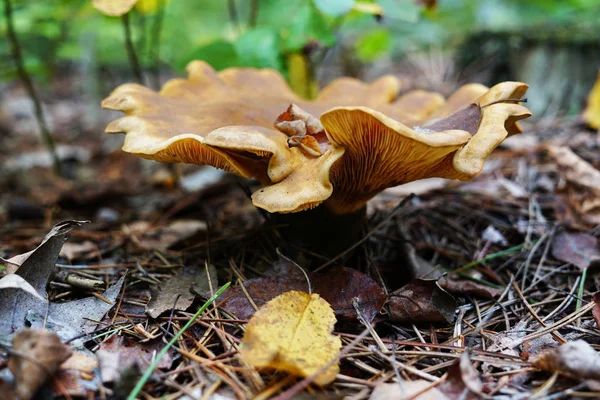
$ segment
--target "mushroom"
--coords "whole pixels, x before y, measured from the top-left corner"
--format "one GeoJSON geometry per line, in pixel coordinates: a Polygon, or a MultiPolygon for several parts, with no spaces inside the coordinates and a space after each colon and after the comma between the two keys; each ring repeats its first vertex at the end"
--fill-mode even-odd
{"type": "Polygon", "coordinates": [[[317,236],[325,249],[337,248],[331,242],[339,237],[353,237],[340,242],[350,243],[359,231],[355,222],[363,216],[366,202],[385,188],[429,177],[468,180],[480,173],[486,158],[506,137],[521,132],[517,121],[530,116],[530,111],[519,103],[528,86],[519,82],[503,82],[491,88],[478,84],[466,84],[447,99],[437,93],[414,89],[396,99],[400,86],[397,78],[386,76],[368,84],[352,78],[339,78],[324,88],[315,101],[307,101],[295,95],[278,72],[268,69],[232,68],[216,73],[206,62],[194,61],[187,66],[188,78],[169,80],[158,93],[137,84],[122,84],[102,103],[103,107],[124,112],[126,116],[111,122],[105,130],[109,133],[126,133],[123,150],[145,158],[163,162],[179,162],[213,166],[247,178],[255,178],[264,185],[252,195],[253,204],[271,213],[288,214],[314,209],[312,213],[300,213],[298,218],[290,217],[294,224],[302,224],[301,235],[317,236]]]}

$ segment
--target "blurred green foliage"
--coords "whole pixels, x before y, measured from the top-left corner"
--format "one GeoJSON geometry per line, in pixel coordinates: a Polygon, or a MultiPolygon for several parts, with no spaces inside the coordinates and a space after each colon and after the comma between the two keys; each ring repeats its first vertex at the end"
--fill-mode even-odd
{"type": "MultiPolygon", "coordinates": [[[[270,67],[287,73],[286,57],[290,54],[301,53],[307,44],[316,43],[325,48],[334,46],[338,37],[352,38],[356,55],[361,61],[371,62],[386,54],[399,55],[406,51],[433,46],[450,46],[470,35],[483,31],[541,34],[546,31],[569,40],[598,40],[584,33],[577,38],[577,32],[587,32],[581,27],[599,31],[600,21],[597,17],[600,6],[598,0],[439,0],[436,9],[425,10],[417,0],[372,0],[359,3],[377,3],[384,16],[378,16],[357,9],[355,0],[257,0],[256,24],[251,20],[253,2],[249,0],[205,0],[199,1],[165,0],[162,22],[160,53],[161,65],[181,71],[191,59],[204,59],[218,69],[234,66],[270,67]]],[[[43,1],[13,0],[15,25],[28,70],[39,78],[53,76],[62,63],[79,63],[90,59],[102,66],[127,68],[127,56],[123,43],[122,19],[104,16],[93,8],[90,0],[47,0],[43,1]]],[[[142,63],[147,68],[151,62],[152,31],[159,11],[160,0],[143,0],[131,14],[133,39],[142,63]]],[[[6,37],[6,27],[4,21],[0,25],[0,80],[15,79],[14,70],[6,37]]]]}

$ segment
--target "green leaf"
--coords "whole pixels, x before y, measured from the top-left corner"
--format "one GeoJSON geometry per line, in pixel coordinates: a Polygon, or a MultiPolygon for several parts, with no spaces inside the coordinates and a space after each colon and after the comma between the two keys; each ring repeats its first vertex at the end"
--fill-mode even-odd
{"type": "Polygon", "coordinates": [[[340,16],[350,11],[354,4],[354,0],[313,0],[317,8],[324,14],[332,16],[340,16]]]}
{"type": "Polygon", "coordinates": [[[309,2],[305,2],[299,8],[295,10],[295,16],[286,26],[281,29],[282,44],[283,48],[286,52],[298,52],[308,43],[313,40],[319,42],[325,46],[330,46],[334,44],[335,38],[332,27],[332,22],[326,18],[309,2]]]}
{"type": "Polygon", "coordinates": [[[382,7],[384,18],[409,22],[417,22],[421,12],[421,8],[415,0],[377,0],[378,4],[382,7]]]}
{"type": "Polygon", "coordinates": [[[234,45],[240,65],[253,67],[282,69],[282,65],[280,57],[280,42],[278,34],[273,29],[259,27],[254,29],[249,30],[238,38],[234,45]]]}
{"type": "Polygon", "coordinates": [[[356,43],[356,55],[361,61],[368,62],[373,61],[387,53],[390,49],[391,45],[390,31],[383,29],[377,29],[363,35],[356,43]]]}
{"type": "Polygon", "coordinates": [[[211,43],[193,50],[180,60],[176,66],[179,69],[184,69],[188,62],[195,60],[202,60],[208,63],[217,70],[221,70],[240,63],[236,49],[233,43],[222,40],[217,40],[211,43]]]}

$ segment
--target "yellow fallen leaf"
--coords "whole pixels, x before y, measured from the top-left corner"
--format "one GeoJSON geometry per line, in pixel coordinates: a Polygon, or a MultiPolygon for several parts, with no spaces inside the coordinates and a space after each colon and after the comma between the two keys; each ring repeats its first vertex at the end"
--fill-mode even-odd
{"type": "Polygon", "coordinates": [[[593,87],[588,96],[588,100],[587,105],[583,113],[583,118],[586,124],[591,128],[598,130],[600,130],[600,70],[597,79],[593,87]]]}
{"type": "MultiPolygon", "coordinates": [[[[337,355],[342,347],[340,338],[331,334],[336,320],[331,306],[317,294],[309,294],[297,291],[289,291],[271,300],[255,313],[248,323],[240,351],[242,358],[248,363],[258,368],[271,368],[284,371],[297,376],[308,377],[318,372],[329,364],[337,355]]],[[[337,362],[318,375],[314,382],[319,385],[325,385],[333,381],[340,369],[337,362]]]]}
{"type": "Polygon", "coordinates": [[[92,5],[98,10],[104,14],[110,16],[121,16],[125,14],[131,10],[138,0],[92,0],[92,5]]]}

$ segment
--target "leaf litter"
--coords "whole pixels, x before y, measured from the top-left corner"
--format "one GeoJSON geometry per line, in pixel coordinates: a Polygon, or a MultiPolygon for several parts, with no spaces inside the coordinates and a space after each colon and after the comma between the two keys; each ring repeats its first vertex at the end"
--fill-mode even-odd
{"type": "MultiPolygon", "coordinates": [[[[451,183],[434,191],[424,191],[390,216],[390,211],[400,198],[387,194],[374,200],[369,213],[369,227],[379,227],[354,250],[362,261],[352,266],[338,262],[318,272],[306,271],[314,293],[327,300],[337,320],[332,335],[342,341],[337,355],[340,369],[331,384],[307,389],[320,394],[379,399],[384,388],[418,399],[479,396],[494,398],[526,398],[538,393],[559,398],[584,394],[589,397],[599,389],[592,384],[597,352],[598,282],[594,266],[599,232],[594,221],[595,182],[584,179],[600,166],[600,157],[570,140],[572,124],[540,127],[539,138],[553,131],[560,146],[569,146],[578,159],[554,157],[545,147],[500,149],[488,172],[466,185],[451,183]],[[418,258],[439,274],[420,276],[399,255],[400,246],[409,242],[418,258]],[[564,352],[558,350],[581,339],[592,346],[564,352]],[[399,309],[410,311],[400,323],[391,314],[399,309]],[[361,313],[370,324],[368,329],[356,318],[361,313]]],[[[0,283],[21,298],[23,322],[15,332],[22,331],[30,324],[59,332],[62,343],[70,339],[79,358],[66,362],[54,374],[59,384],[51,384],[55,396],[97,395],[101,377],[94,365],[107,376],[103,389],[110,395],[126,397],[154,357],[192,318],[191,310],[227,281],[235,283],[188,328],[162,358],[140,392],[148,396],[241,398],[286,396],[297,384],[307,388],[307,378],[271,369],[254,370],[239,354],[249,319],[271,300],[291,290],[308,291],[304,275],[271,271],[278,262],[277,246],[304,268],[310,253],[281,243],[276,231],[265,224],[233,181],[221,181],[190,196],[179,189],[157,189],[134,168],[139,185],[122,185],[119,201],[106,203],[108,188],[63,195],[58,218],[75,215],[94,221],[83,229],[74,225],[69,233],[71,245],[63,255],[45,250],[48,241],[66,239],[60,233],[37,248],[44,220],[20,222],[0,229],[4,276],[13,277],[0,283]],[[60,277],[62,272],[105,283],[106,291],[73,287],[60,277]],[[13,275],[35,254],[49,262],[33,274],[13,275]],[[44,313],[35,305],[42,301],[18,287],[18,275],[45,299],[44,313]],[[167,294],[151,318],[146,312],[150,300],[158,301],[158,286],[167,294]],[[210,287],[197,287],[208,265],[216,270],[210,287]],[[111,219],[94,220],[101,208],[112,208],[111,219]],[[206,225],[197,223],[166,229],[176,221],[206,221],[206,225]],[[87,310],[73,319],[68,316],[73,307],[87,310]],[[146,224],[143,230],[123,229],[141,221],[146,224]],[[90,311],[105,305],[107,310],[96,316],[90,311]],[[127,270],[127,287],[119,286],[127,270]],[[62,336],[64,327],[77,332],[62,336]],[[132,368],[117,368],[134,360],[132,368]],[[94,303],[76,303],[85,298],[94,303]]],[[[8,350],[0,356],[0,385],[14,391],[14,381],[7,381],[8,350]]],[[[56,196],[45,202],[20,194],[42,210],[53,206],[56,196]]],[[[126,179],[113,173],[102,172],[105,179],[126,179]]],[[[6,317],[0,327],[7,328],[6,317]]]]}

